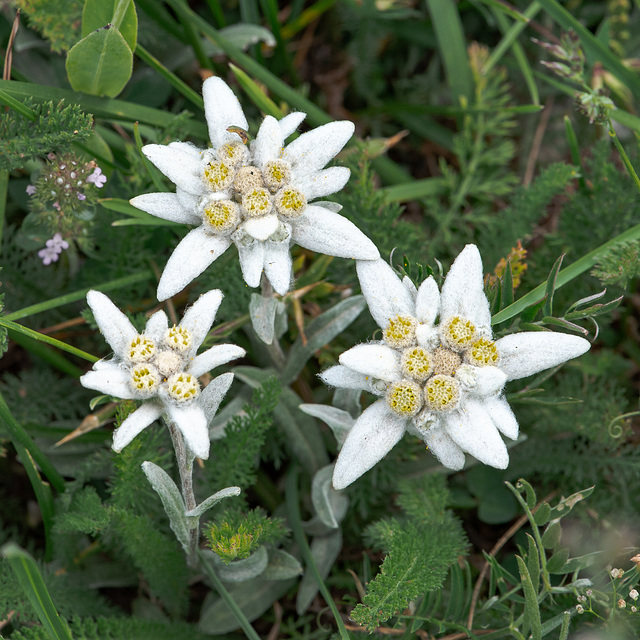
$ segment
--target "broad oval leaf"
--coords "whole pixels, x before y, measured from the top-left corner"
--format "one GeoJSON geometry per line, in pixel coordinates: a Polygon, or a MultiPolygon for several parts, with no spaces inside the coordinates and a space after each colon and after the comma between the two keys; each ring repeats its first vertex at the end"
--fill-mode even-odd
{"type": "Polygon", "coordinates": [[[339,448],[341,448],[356,420],[348,412],[336,407],[319,404],[301,404],[299,407],[301,411],[323,421],[331,428],[339,448]]]}
{"type": "Polygon", "coordinates": [[[134,51],[137,43],[137,30],[138,24],[136,10],[133,0],[86,0],[83,11],[82,24],[82,38],[86,37],[92,32],[110,24],[119,30],[132,51],[134,51]]]}
{"type": "Polygon", "coordinates": [[[248,558],[233,561],[228,564],[224,564],[214,553],[213,560],[216,568],[216,572],[221,579],[226,582],[245,582],[261,575],[266,568],[269,560],[267,549],[263,546],[253,553],[248,558]]]}
{"type": "Polygon", "coordinates": [[[73,89],[93,95],[101,95],[113,98],[121,92],[131,77],[133,65],[133,52],[118,29],[112,26],[93,32],[81,40],[69,51],[66,62],[66,69],[69,81],[73,89]]]}
{"type": "Polygon", "coordinates": [[[268,551],[269,561],[264,571],[261,575],[262,578],[268,580],[287,580],[297,577],[303,573],[303,569],[299,561],[293,556],[287,552],[281,549],[270,548],[268,551]]]}

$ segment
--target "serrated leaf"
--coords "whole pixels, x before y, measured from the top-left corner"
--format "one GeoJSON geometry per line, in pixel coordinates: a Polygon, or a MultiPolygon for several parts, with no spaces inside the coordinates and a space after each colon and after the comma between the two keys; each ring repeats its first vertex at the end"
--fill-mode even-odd
{"type": "Polygon", "coordinates": [[[240,495],[241,491],[240,487],[233,486],[231,487],[227,487],[210,496],[202,502],[194,509],[186,512],[185,515],[189,518],[200,518],[206,511],[214,506],[223,499],[240,495]]]}
{"type": "Polygon", "coordinates": [[[541,538],[544,548],[551,549],[555,549],[559,544],[562,532],[562,528],[559,522],[556,521],[550,524],[547,528],[543,534],[541,538]]]}
{"type": "Polygon", "coordinates": [[[346,514],[348,506],[348,499],[344,493],[334,489],[332,485],[332,476],[335,464],[330,464],[319,470],[314,476],[312,481],[311,496],[313,506],[316,513],[322,522],[327,526],[333,529],[337,529],[340,523],[346,514]]]}
{"type": "Polygon", "coordinates": [[[110,24],[119,30],[131,50],[135,51],[137,40],[137,30],[138,26],[136,10],[133,0],[85,0],[82,19],[82,38],[86,37],[91,33],[110,24]]]}
{"type": "Polygon", "coordinates": [[[15,574],[21,587],[35,611],[41,623],[53,640],[73,640],[65,623],[58,614],[47,590],[39,570],[31,555],[13,543],[7,543],[0,549],[0,553],[6,558],[15,574]]]}
{"type": "Polygon", "coordinates": [[[546,525],[550,518],[551,508],[548,503],[542,503],[539,507],[534,514],[534,521],[538,526],[542,526],[546,525]]]}
{"type": "Polygon", "coordinates": [[[169,518],[170,526],[184,550],[188,555],[190,552],[190,539],[188,522],[185,513],[185,504],[181,494],[178,488],[174,482],[164,470],[152,462],[147,461],[142,464],[142,468],[146,476],[153,488],[158,494],[162,502],[166,513],[169,518]]]}
{"type": "Polygon", "coordinates": [[[288,385],[296,379],[313,353],[327,344],[346,329],[360,314],[367,305],[363,295],[358,295],[345,299],[311,321],[305,328],[306,345],[300,336],[296,339],[287,356],[287,363],[281,375],[283,382],[288,385]]]}
{"type": "Polygon", "coordinates": [[[288,580],[300,576],[303,572],[302,566],[296,558],[287,552],[281,549],[269,548],[268,551],[269,561],[261,577],[267,580],[288,580]]]}
{"type": "MultiPolygon", "coordinates": [[[[318,570],[320,576],[323,581],[327,578],[342,548],[342,533],[340,529],[332,531],[329,535],[314,537],[310,545],[311,554],[318,570]]],[[[319,590],[318,584],[311,572],[305,571],[299,586],[296,598],[296,610],[299,616],[306,612],[319,590]]]]}
{"type": "Polygon", "coordinates": [[[88,35],[71,48],[68,54],[66,62],[66,69],[69,81],[73,89],[93,95],[113,98],[122,91],[132,75],[133,61],[133,52],[118,29],[114,27],[105,27],[88,35]]]}
{"type": "Polygon", "coordinates": [[[521,557],[516,556],[522,586],[525,600],[523,628],[522,629],[525,636],[530,629],[532,640],[541,640],[541,620],[539,606],[537,600],[537,592],[534,588],[527,566],[521,557]]]}

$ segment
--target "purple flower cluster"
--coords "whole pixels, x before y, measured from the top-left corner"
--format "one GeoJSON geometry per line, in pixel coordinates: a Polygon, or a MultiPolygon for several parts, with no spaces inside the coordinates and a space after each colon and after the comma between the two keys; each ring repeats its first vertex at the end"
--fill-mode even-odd
{"type": "Polygon", "coordinates": [[[69,243],[63,239],[60,233],[56,233],[52,238],[46,241],[46,247],[38,251],[38,255],[42,260],[45,266],[57,261],[62,251],[69,248],[69,243]]]}

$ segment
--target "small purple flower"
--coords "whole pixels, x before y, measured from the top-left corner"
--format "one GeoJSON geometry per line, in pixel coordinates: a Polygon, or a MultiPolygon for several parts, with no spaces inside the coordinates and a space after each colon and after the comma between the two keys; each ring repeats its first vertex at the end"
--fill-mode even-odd
{"type": "Polygon", "coordinates": [[[34,195],[36,192],[36,187],[33,185],[29,184],[26,189],[26,193],[30,196],[34,195]]]}
{"type": "Polygon", "coordinates": [[[59,259],[59,253],[57,249],[53,247],[47,247],[38,251],[38,255],[42,260],[44,265],[48,265],[55,262],[59,259]]]}
{"type": "Polygon", "coordinates": [[[59,253],[69,248],[68,242],[63,239],[60,233],[56,233],[52,239],[46,241],[46,247],[54,249],[59,253]]]}
{"type": "Polygon", "coordinates": [[[59,211],[61,208],[58,202],[56,202],[58,201],[54,202],[52,206],[57,210],[59,211]]]}
{"type": "Polygon", "coordinates": [[[78,193],[77,196],[78,200],[83,201],[86,199],[86,195],[85,195],[82,193],[78,193]]]}
{"type": "Polygon", "coordinates": [[[103,175],[101,169],[97,166],[94,171],[91,175],[87,177],[86,181],[90,183],[94,183],[96,187],[101,188],[103,187],[107,180],[107,176],[103,175]]]}

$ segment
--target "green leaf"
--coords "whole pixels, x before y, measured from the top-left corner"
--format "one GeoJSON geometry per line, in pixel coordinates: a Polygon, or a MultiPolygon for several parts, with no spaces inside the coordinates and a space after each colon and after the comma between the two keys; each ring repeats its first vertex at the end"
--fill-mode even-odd
{"type": "Polygon", "coordinates": [[[557,277],[565,256],[563,254],[557,259],[552,268],[547,279],[545,289],[545,303],[543,309],[543,316],[553,316],[553,298],[556,286],[557,277]]]}
{"type": "Polygon", "coordinates": [[[589,497],[594,490],[595,486],[589,488],[575,493],[566,498],[563,498],[558,504],[558,505],[551,510],[551,519],[561,518],[567,515],[577,503],[589,497]]]}
{"type": "Polygon", "coordinates": [[[138,24],[136,10],[133,0],[86,0],[83,11],[82,24],[82,39],[92,32],[102,28],[109,24],[118,29],[132,51],[136,50],[138,24]]]}
{"type": "Polygon", "coordinates": [[[266,546],[261,546],[247,557],[226,563],[221,560],[218,556],[211,552],[211,560],[220,578],[226,582],[245,582],[261,575],[265,569],[268,563],[268,554],[266,546]]]}
{"type": "Polygon", "coordinates": [[[548,549],[552,549],[556,548],[559,544],[562,532],[562,528],[559,522],[552,522],[547,528],[543,534],[541,538],[543,546],[548,549]]]}
{"type": "Polygon", "coordinates": [[[251,297],[249,308],[250,316],[253,328],[257,335],[264,343],[268,345],[272,344],[275,334],[275,326],[276,316],[277,312],[284,313],[285,309],[285,305],[278,299],[271,297],[266,297],[253,293],[251,297]]]}
{"type": "MultiPolygon", "coordinates": [[[[262,42],[268,47],[272,47],[276,45],[276,41],[272,33],[267,29],[261,26],[254,24],[237,23],[233,25],[220,29],[219,33],[233,46],[245,51],[252,45],[262,42]]],[[[218,56],[224,53],[223,49],[206,38],[203,42],[203,50],[207,56],[218,56]]]]}
{"type": "Polygon", "coordinates": [[[534,521],[538,526],[542,526],[546,525],[549,521],[551,512],[551,506],[547,503],[542,503],[539,507],[534,514],[534,521]]]}
{"type": "Polygon", "coordinates": [[[357,295],[343,300],[311,321],[305,329],[306,345],[300,336],[296,339],[287,356],[288,361],[281,376],[284,383],[289,384],[296,379],[311,356],[319,349],[323,347],[346,329],[360,314],[367,305],[363,295],[357,295]]]}
{"type": "Polygon", "coordinates": [[[300,404],[299,409],[305,413],[321,420],[327,424],[331,429],[339,447],[341,447],[354,424],[355,420],[350,413],[336,407],[319,404],[300,404]]]}
{"type": "Polygon", "coordinates": [[[32,557],[25,551],[21,549],[14,543],[7,543],[0,550],[3,556],[7,559],[28,599],[42,624],[53,640],[72,640],[71,634],[65,623],[58,614],[55,608],[36,564],[32,557]]]}
{"type": "Polygon", "coordinates": [[[269,561],[262,575],[263,579],[274,580],[288,580],[299,576],[303,573],[303,569],[299,561],[292,555],[281,549],[269,548],[268,553],[269,561]]]}
{"type": "Polygon", "coordinates": [[[535,592],[537,592],[539,587],[540,571],[540,558],[537,546],[533,536],[527,533],[528,544],[527,561],[527,566],[533,587],[535,592]]]}
{"type": "Polygon", "coordinates": [[[114,97],[121,92],[131,77],[133,66],[133,52],[122,35],[117,28],[110,26],[93,32],[81,40],[69,51],[66,62],[66,68],[70,84],[74,90],[81,91],[93,95],[103,95],[109,97],[114,97]]]}
{"type": "Polygon", "coordinates": [[[160,497],[170,522],[171,527],[187,555],[190,553],[190,539],[189,526],[185,512],[185,504],[179,489],[174,482],[164,470],[154,463],[148,461],[141,464],[142,468],[146,476],[153,488],[160,497]]]}
{"type": "Polygon", "coordinates": [[[547,562],[547,569],[549,573],[562,574],[571,572],[571,570],[565,566],[569,557],[570,550],[567,546],[558,550],[547,562]]]}
{"type": "Polygon", "coordinates": [[[530,629],[532,640],[541,640],[541,622],[539,606],[537,600],[537,593],[533,586],[530,574],[524,561],[521,557],[516,556],[525,599],[524,618],[523,629],[525,636],[530,629]]]}

